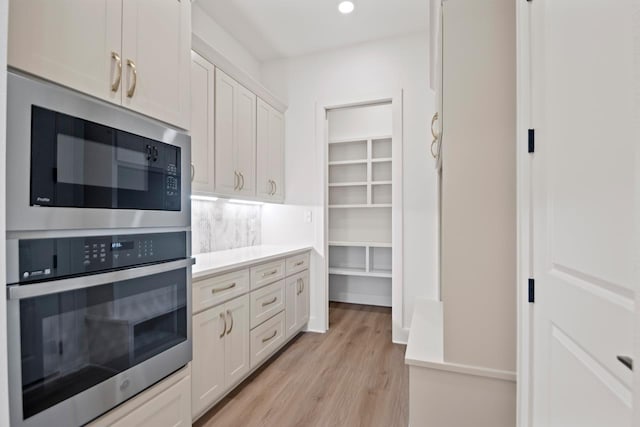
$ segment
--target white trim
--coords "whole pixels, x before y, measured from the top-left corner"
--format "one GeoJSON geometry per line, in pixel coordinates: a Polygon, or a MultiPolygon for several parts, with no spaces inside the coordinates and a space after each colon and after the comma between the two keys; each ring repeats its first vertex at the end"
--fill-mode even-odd
{"type": "Polygon", "coordinates": [[[245,87],[278,111],[284,114],[289,106],[286,103],[279,99],[263,85],[252,77],[246,72],[230,61],[216,49],[196,34],[192,34],[191,46],[194,51],[245,87]]]}
{"type": "Polygon", "coordinates": [[[532,363],[531,354],[533,337],[531,331],[533,310],[528,301],[528,279],[533,276],[531,257],[531,156],[528,152],[528,129],[533,127],[531,112],[531,24],[530,2],[517,1],[517,129],[517,273],[517,315],[518,321],[517,332],[517,426],[522,427],[532,426],[532,363]]]}
{"type": "Polygon", "coordinates": [[[392,145],[392,245],[393,249],[392,256],[392,338],[394,342],[406,342],[408,335],[408,331],[404,326],[404,304],[403,259],[403,183],[402,175],[403,167],[403,89],[397,89],[391,94],[376,95],[337,102],[333,100],[328,102],[320,101],[316,102],[316,144],[320,149],[318,158],[323,166],[321,173],[321,192],[324,202],[323,236],[322,240],[324,269],[324,295],[323,304],[326,308],[325,314],[326,326],[328,330],[329,282],[328,259],[329,244],[328,233],[328,216],[329,212],[328,197],[328,142],[327,111],[369,105],[391,103],[393,116],[392,145]]]}

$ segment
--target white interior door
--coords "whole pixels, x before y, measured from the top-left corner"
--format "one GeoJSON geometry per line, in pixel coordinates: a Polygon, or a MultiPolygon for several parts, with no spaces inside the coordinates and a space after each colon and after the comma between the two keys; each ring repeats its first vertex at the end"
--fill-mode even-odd
{"type": "Polygon", "coordinates": [[[636,357],[633,344],[635,304],[638,283],[634,280],[635,208],[635,152],[637,144],[633,127],[633,65],[632,2],[627,0],[536,0],[530,4],[532,15],[532,120],[536,135],[535,152],[532,156],[533,271],[536,283],[535,303],[532,307],[533,319],[533,425],[565,427],[632,427],[633,373],[617,357],[636,357]]]}

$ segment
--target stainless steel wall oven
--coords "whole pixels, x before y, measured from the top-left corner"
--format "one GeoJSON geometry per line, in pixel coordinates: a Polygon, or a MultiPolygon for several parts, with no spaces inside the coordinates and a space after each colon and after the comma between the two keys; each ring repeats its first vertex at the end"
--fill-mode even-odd
{"type": "Polygon", "coordinates": [[[61,87],[12,72],[8,75],[7,212],[7,285],[11,424],[17,426],[83,425],[186,365],[191,359],[191,323],[190,180],[182,177],[190,162],[189,136],[162,124],[61,87]]]}

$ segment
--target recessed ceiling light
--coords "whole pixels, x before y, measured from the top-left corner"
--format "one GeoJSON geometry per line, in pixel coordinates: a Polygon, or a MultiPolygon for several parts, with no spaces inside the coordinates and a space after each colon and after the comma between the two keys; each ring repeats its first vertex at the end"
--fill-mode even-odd
{"type": "Polygon", "coordinates": [[[342,1],[339,5],[338,7],[339,11],[343,14],[347,14],[352,13],[355,7],[353,2],[351,1],[342,1]]]}

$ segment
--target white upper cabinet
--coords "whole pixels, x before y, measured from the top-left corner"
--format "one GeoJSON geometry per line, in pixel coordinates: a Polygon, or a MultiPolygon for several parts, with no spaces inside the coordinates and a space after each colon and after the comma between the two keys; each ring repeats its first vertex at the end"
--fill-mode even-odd
{"type": "Polygon", "coordinates": [[[255,187],[256,176],[256,95],[239,84],[237,87],[238,91],[236,98],[235,109],[235,155],[238,172],[240,176],[240,184],[238,191],[245,196],[256,196],[256,185],[255,187]]]}
{"type": "Polygon", "coordinates": [[[13,67],[102,99],[122,105],[143,114],[185,129],[189,126],[190,93],[189,74],[191,30],[190,2],[186,0],[91,0],[10,0],[8,64],[13,67]]]}
{"type": "Polygon", "coordinates": [[[233,196],[241,195],[250,198],[256,196],[255,185],[256,151],[256,96],[223,72],[217,68],[216,73],[215,106],[215,192],[220,195],[233,196]]]}
{"type": "Polygon", "coordinates": [[[125,0],[123,4],[123,41],[122,45],[123,75],[123,104],[134,110],[186,129],[189,125],[190,87],[189,82],[190,64],[191,16],[190,0],[125,0]]]}
{"type": "Polygon", "coordinates": [[[214,111],[215,67],[196,53],[192,51],[191,74],[191,138],[192,166],[191,170],[192,188],[193,193],[207,195],[215,192],[214,182],[215,175],[214,170],[214,111]]]}
{"type": "Polygon", "coordinates": [[[97,1],[75,0],[11,0],[9,10],[9,27],[8,64],[13,67],[102,99],[120,104],[121,100],[121,84],[118,80],[122,41],[122,1],[104,0],[97,1]]]}
{"type": "Polygon", "coordinates": [[[284,150],[285,146],[284,129],[284,116],[268,104],[262,100],[258,98],[257,108],[257,194],[260,199],[277,202],[284,202],[284,150]]]}

